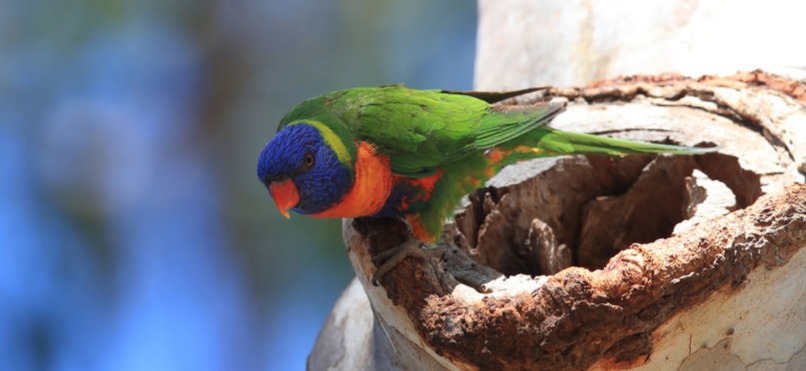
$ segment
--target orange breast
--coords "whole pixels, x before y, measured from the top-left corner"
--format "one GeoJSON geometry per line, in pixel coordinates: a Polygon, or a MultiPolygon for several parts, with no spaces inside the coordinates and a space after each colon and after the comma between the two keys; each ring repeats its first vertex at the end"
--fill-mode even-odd
{"type": "Polygon", "coordinates": [[[373,146],[365,142],[358,142],[357,155],[355,166],[355,181],[353,187],[341,201],[329,209],[309,216],[317,218],[341,218],[370,216],[381,210],[390,194],[393,186],[393,178],[388,156],[377,154],[373,146]]]}

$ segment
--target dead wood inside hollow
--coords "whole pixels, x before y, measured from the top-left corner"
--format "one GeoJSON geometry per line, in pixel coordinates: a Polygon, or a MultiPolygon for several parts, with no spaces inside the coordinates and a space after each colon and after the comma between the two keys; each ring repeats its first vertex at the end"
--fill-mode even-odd
{"type": "Polygon", "coordinates": [[[742,75],[737,77],[690,80],[675,76],[619,79],[584,89],[550,89],[544,94],[571,99],[569,110],[555,121],[557,128],[568,130],[612,133],[628,139],[667,141],[689,145],[712,143],[722,145],[721,153],[697,157],[633,156],[618,158],[583,156],[541,160],[513,166],[470,197],[470,201],[446,232],[444,262],[407,259],[382,280],[382,289],[369,286],[367,279],[374,270],[370,254],[403,242],[406,230],[402,223],[389,220],[358,220],[345,224],[345,239],[354,265],[377,314],[415,343],[424,338],[427,353],[445,365],[491,369],[581,369],[605,358],[627,363],[651,352],[653,345],[652,331],[676,313],[702,301],[721,286],[739,287],[744,278],[758,266],[779,266],[806,243],[806,187],[789,185],[803,181],[804,151],[800,137],[806,118],[801,102],[742,75]],[[774,195],[759,200],[764,192],[774,195]]]}
{"type": "Polygon", "coordinates": [[[636,156],[620,157],[584,156],[557,160],[552,168],[525,182],[513,186],[484,188],[470,195],[470,204],[456,216],[456,226],[464,238],[466,250],[475,260],[508,275],[523,273],[531,275],[552,274],[572,265],[593,269],[601,269],[613,255],[634,243],[644,243],[671,236],[675,225],[692,216],[690,210],[703,200],[691,199],[687,183],[695,169],[704,173],[709,179],[724,180],[731,193],[743,196],[743,207],[753,202],[761,193],[758,175],[750,172],[740,179],[722,175],[723,169],[739,169],[737,158],[719,153],[695,157],[681,156],[636,156]],[[542,241],[534,236],[547,234],[555,237],[542,241]]]}

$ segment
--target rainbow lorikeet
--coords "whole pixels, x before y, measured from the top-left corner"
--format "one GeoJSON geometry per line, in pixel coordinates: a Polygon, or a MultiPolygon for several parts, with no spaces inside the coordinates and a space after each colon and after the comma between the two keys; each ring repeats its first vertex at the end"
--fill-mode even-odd
{"type": "Polygon", "coordinates": [[[275,137],[265,145],[257,164],[257,175],[270,192],[282,214],[288,218],[288,210],[318,218],[373,217],[400,217],[406,219],[416,240],[432,243],[441,234],[446,218],[451,215],[463,196],[479,187],[506,165],[524,159],[571,154],[618,155],[636,153],[701,154],[711,149],[636,142],[556,130],[546,126],[565,106],[545,103],[527,106],[492,105],[500,101],[535,89],[504,93],[460,92],[410,89],[400,85],[336,90],[308,100],[294,108],[282,119],[275,137]]]}

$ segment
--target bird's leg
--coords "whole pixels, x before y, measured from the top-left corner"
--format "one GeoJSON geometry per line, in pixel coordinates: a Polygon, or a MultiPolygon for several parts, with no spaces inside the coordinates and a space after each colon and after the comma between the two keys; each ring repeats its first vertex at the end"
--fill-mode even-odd
{"type": "Polygon", "coordinates": [[[442,258],[444,253],[441,249],[434,247],[425,247],[427,245],[413,238],[409,238],[407,241],[393,248],[384,251],[372,258],[373,262],[378,267],[372,278],[372,284],[377,287],[380,279],[386,274],[393,269],[405,259],[409,257],[418,257],[423,259],[436,258],[442,258]]]}

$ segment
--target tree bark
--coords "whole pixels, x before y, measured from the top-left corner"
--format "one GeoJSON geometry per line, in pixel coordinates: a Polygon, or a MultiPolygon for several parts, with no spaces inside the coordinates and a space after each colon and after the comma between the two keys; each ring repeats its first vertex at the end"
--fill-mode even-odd
{"type": "MultiPolygon", "coordinates": [[[[338,301],[309,358],[310,369],[538,369],[561,370],[629,368],[658,369],[711,369],[715,368],[806,369],[806,269],[806,185],[806,83],[796,78],[759,71],[691,78],[675,74],[636,75],[602,80],[577,88],[553,87],[510,103],[527,104],[548,99],[568,100],[568,109],[551,124],[560,129],[610,135],[627,139],[695,145],[720,145],[720,152],[702,156],[567,157],[536,160],[510,166],[470,197],[448,228],[439,249],[445,251],[443,260],[407,258],[375,287],[368,281],[376,268],[370,256],[405,241],[407,229],[400,221],[359,219],[344,221],[344,239],[358,278],[338,301]]],[[[564,80],[529,70],[498,70],[483,63],[492,53],[482,46],[497,34],[484,24],[503,5],[482,0],[478,65],[501,74],[501,80],[490,80],[477,70],[477,82],[482,88],[523,87],[522,82],[539,85],[564,80]]],[[[512,35],[511,39],[523,41],[524,54],[534,53],[528,37],[512,35]]],[[[697,23],[695,8],[684,28],[697,23]]],[[[623,56],[611,58],[608,68],[619,65],[623,56]]],[[[535,23],[535,12],[523,16],[535,23]]]]}

